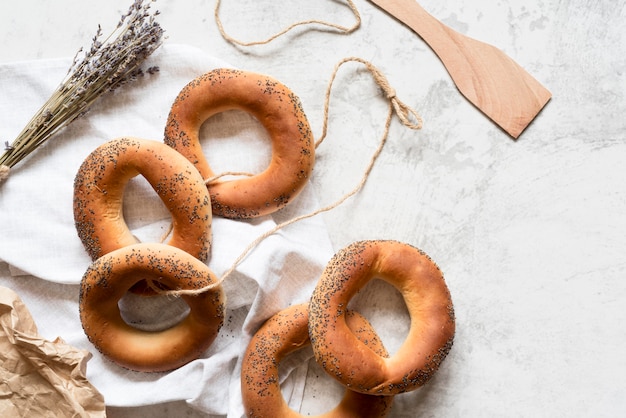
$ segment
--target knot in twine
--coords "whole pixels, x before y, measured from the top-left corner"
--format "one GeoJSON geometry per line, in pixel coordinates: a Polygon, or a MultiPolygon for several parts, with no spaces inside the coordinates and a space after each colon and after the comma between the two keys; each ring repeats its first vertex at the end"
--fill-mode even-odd
{"type": "MultiPolygon", "coordinates": [[[[402,102],[397,96],[396,91],[391,85],[385,75],[376,67],[370,62],[358,57],[346,57],[337,63],[332,74],[327,88],[324,106],[324,120],[321,137],[316,143],[316,148],[323,141],[327,133],[327,127],[331,89],[340,67],[347,62],[356,62],[365,65],[372,75],[376,83],[381,89],[390,103],[390,107],[394,110],[400,121],[403,125],[411,129],[416,130],[421,129],[423,125],[423,120],[416,110],[402,102]]],[[[385,125],[384,141],[388,133],[391,116],[392,112],[390,112],[385,125]]]]}
{"type": "Polygon", "coordinates": [[[359,62],[365,65],[372,74],[376,82],[391,102],[396,113],[403,125],[411,129],[421,129],[423,124],[423,120],[416,110],[407,105],[398,98],[396,94],[396,90],[392,87],[384,74],[377,68],[369,62],[360,58],[350,57],[343,60],[339,65],[349,61],[359,62]],[[415,119],[415,123],[411,121],[411,115],[415,119]]]}
{"type": "Polygon", "coordinates": [[[0,184],[4,182],[4,181],[8,179],[10,172],[10,167],[6,165],[0,165],[0,184]]]}

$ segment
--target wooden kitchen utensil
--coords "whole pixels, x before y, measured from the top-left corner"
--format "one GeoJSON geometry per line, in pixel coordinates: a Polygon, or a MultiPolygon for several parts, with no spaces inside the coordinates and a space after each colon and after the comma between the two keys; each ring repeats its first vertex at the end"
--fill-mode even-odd
{"type": "Polygon", "coordinates": [[[409,27],[421,37],[439,57],[460,92],[480,110],[514,138],[518,137],[551,98],[551,93],[519,65],[500,50],[491,45],[478,41],[461,34],[446,26],[427,12],[414,0],[370,0],[375,4],[409,27]]]}

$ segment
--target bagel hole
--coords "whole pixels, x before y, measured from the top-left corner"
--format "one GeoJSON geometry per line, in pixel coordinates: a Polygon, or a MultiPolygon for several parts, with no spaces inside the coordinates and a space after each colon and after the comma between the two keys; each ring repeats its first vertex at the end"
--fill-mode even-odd
{"type": "MultiPolygon", "coordinates": [[[[154,294],[146,294],[127,292],[118,303],[121,317],[127,324],[135,328],[143,331],[158,332],[175,326],[187,317],[190,311],[188,304],[181,298],[164,295],[154,294]]],[[[141,278],[136,282],[141,282],[143,278],[141,278]]]]}
{"type": "Polygon", "coordinates": [[[318,364],[313,356],[313,352],[311,346],[303,348],[304,354],[310,356],[308,363],[308,369],[302,398],[302,402],[299,413],[305,416],[315,416],[325,414],[337,406],[341,401],[345,393],[346,388],[333,378],[318,364]]]}
{"type": "Polygon", "coordinates": [[[384,280],[375,278],[369,281],[351,300],[348,305],[348,309],[356,311],[365,317],[370,323],[382,341],[390,356],[392,356],[397,352],[404,342],[408,334],[411,323],[409,312],[402,294],[393,286],[384,280]]]}
{"type": "MultiPolygon", "coordinates": [[[[203,152],[214,174],[218,175],[229,172],[239,172],[257,174],[263,171],[270,165],[272,154],[271,140],[268,133],[261,123],[252,115],[242,110],[228,110],[212,116],[202,124],[199,135],[203,152]]],[[[234,176],[225,176],[224,179],[232,179],[234,176]]]]}
{"type": "Polygon", "coordinates": [[[278,374],[282,396],[292,409],[297,410],[296,406],[301,402],[299,413],[303,415],[320,415],[329,411],[339,404],[345,392],[345,388],[338,382],[331,377],[316,363],[311,346],[307,345],[285,356],[278,365],[278,374]],[[299,390],[295,385],[295,381],[301,380],[305,378],[304,388],[301,396],[299,390]],[[289,402],[293,396],[293,401],[289,402]]]}
{"type": "Polygon", "coordinates": [[[137,175],[128,182],[124,191],[122,209],[124,220],[129,229],[138,242],[159,242],[163,241],[163,237],[167,232],[172,221],[172,218],[167,208],[159,196],[146,179],[141,175],[137,175]]]}

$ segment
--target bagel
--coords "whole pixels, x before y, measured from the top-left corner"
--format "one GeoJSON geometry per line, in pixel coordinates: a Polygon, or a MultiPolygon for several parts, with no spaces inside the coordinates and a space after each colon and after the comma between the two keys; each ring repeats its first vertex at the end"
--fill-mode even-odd
{"type": "Polygon", "coordinates": [[[191,290],[202,288],[218,280],[203,262],[176,247],[155,243],[141,243],[123,247],[100,257],[89,266],[81,281],[79,296],[79,308],[81,324],[89,340],[103,355],[124,368],[145,372],[161,372],[175,369],[199,357],[214,341],[224,321],[225,297],[221,285],[195,296],[181,296],[190,308],[189,314],[178,324],[161,331],[142,331],[126,323],[121,316],[118,303],[128,290],[140,280],[149,279],[173,289],[191,290]]]}
{"type": "MultiPolygon", "coordinates": [[[[290,409],[282,395],[279,383],[278,369],[280,361],[289,354],[308,345],[308,304],[298,304],[290,307],[274,315],[258,330],[251,340],[243,357],[241,379],[243,403],[247,417],[254,418],[273,417],[290,418],[302,417],[304,416],[290,409]]],[[[334,409],[318,417],[335,418],[373,418],[386,417],[391,407],[393,397],[368,395],[346,390],[343,399],[334,409]]],[[[356,312],[348,311],[346,315],[346,323],[355,337],[380,356],[388,356],[387,351],[367,320],[356,312]]]]}
{"type": "Polygon", "coordinates": [[[261,173],[248,177],[232,180],[211,182],[208,186],[214,214],[233,219],[252,218],[272,213],[282,208],[304,188],[314,166],[315,146],[311,130],[299,98],[286,86],[270,77],[250,72],[230,69],[217,69],[198,77],[185,86],[177,96],[171,108],[165,128],[164,142],[188,158],[197,168],[206,181],[215,175],[203,153],[199,137],[200,126],[213,115],[229,110],[242,110],[254,116],[268,132],[272,147],[272,156],[269,166],[261,173]]]}
{"type": "Polygon", "coordinates": [[[173,228],[171,238],[167,243],[189,253],[200,260],[205,261],[210,251],[212,214],[209,196],[202,178],[195,167],[185,158],[170,147],[160,142],[135,138],[126,137],[112,140],[100,146],[89,155],[81,165],[75,178],[73,203],[75,225],[79,236],[85,248],[93,260],[112,251],[137,242],[124,220],[123,211],[124,190],[130,179],[140,174],[150,183],[172,215],[173,228]]]}
{"type": "Polygon", "coordinates": [[[309,330],[314,356],[323,369],[340,382],[355,391],[372,394],[389,395],[411,391],[423,385],[434,375],[452,347],[455,330],[455,320],[452,300],[442,274],[437,265],[422,251],[407,244],[394,241],[359,241],[348,246],[337,253],[327,265],[313,292],[309,308],[309,330]],[[347,327],[345,313],[351,298],[372,278],[381,278],[397,288],[402,295],[409,311],[411,323],[407,337],[395,354],[388,358],[382,357],[363,345],[347,327]]]}

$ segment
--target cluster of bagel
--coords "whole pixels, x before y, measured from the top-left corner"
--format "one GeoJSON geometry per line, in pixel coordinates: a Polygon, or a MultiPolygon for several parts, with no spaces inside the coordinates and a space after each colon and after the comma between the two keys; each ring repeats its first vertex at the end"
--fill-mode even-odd
{"type": "Polygon", "coordinates": [[[325,268],[308,303],[292,306],[276,314],[261,326],[249,344],[242,362],[241,384],[244,406],[248,417],[301,417],[289,408],[280,391],[278,376],[278,364],[287,355],[310,344],[316,361],[326,373],[347,388],[340,403],[323,417],[362,418],[385,417],[390,410],[394,395],[415,390],[428,382],[438,369],[452,347],[455,330],[454,310],[450,294],[440,269],[424,252],[408,244],[389,240],[357,241],[336,253],[325,268]],[[376,332],[365,318],[349,308],[350,300],[373,278],[383,279],[400,291],[408,308],[411,323],[408,335],[398,350],[390,356],[376,332]]]}
{"type": "MultiPolygon", "coordinates": [[[[103,355],[125,368],[146,372],[170,371],[200,357],[216,338],[224,321],[226,299],[220,280],[208,267],[212,239],[211,224],[213,215],[242,220],[267,215],[285,206],[303,189],[313,169],[315,150],[312,133],[298,97],[284,85],[268,76],[231,69],[216,69],[193,80],[181,90],[170,109],[163,142],[130,137],[117,138],[98,147],[84,160],[74,180],[74,219],[78,234],[92,261],[82,278],[79,299],[80,319],[88,339],[103,355]],[[269,167],[259,174],[232,180],[209,180],[216,177],[203,153],[199,137],[200,126],[211,116],[233,108],[251,113],[268,131],[272,144],[272,158],[269,167]],[[155,190],[172,216],[172,232],[167,243],[141,243],[134,237],[123,217],[124,187],[136,175],[142,175],[155,190]],[[129,290],[147,298],[168,290],[178,291],[189,306],[189,314],[177,324],[161,331],[143,331],[127,323],[120,313],[119,302],[129,290]]],[[[281,394],[278,379],[278,363],[289,353],[310,344],[317,361],[326,372],[346,387],[344,399],[328,416],[353,417],[381,417],[387,415],[394,395],[421,387],[436,372],[452,346],[455,327],[454,312],[450,294],[438,266],[424,253],[409,245],[393,241],[359,241],[341,250],[329,261],[308,303],[289,307],[267,320],[251,339],[242,362],[241,387],[246,414],[251,417],[300,416],[289,409],[281,394]],[[401,291],[410,313],[411,324],[408,336],[398,351],[390,356],[367,319],[347,307],[352,297],[373,278],[382,278],[401,291]]]]}
{"type": "Polygon", "coordinates": [[[167,120],[163,142],[131,137],[116,138],[96,148],[82,163],[74,180],[74,220],[78,235],[92,260],[81,281],[79,300],[80,317],[85,333],[96,348],[108,358],[128,369],[147,372],[168,371],[179,367],[199,357],[215,340],[224,321],[225,297],[220,281],[207,266],[211,248],[211,223],[214,215],[237,219],[247,219],[269,214],[284,207],[304,188],[314,165],[314,143],[310,127],[298,97],[283,84],[265,75],[230,69],[217,69],[200,76],[186,85],[175,98],[167,120]],[[215,176],[202,151],[199,136],[200,126],[215,113],[238,109],[252,114],[268,131],[272,144],[272,159],[268,168],[259,174],[232,180],[206,182],[215,176]],[[140,243],[132,234],[123,217],[124,190],[129,181],[137,175],[143,176],[160,197],[172,218],[171,238],[165,243],[140,243]],[[174,290],[180,293],[191,309],[185,319],[173,327],[160,331],[143,331],[126,323],[119,310],[119,301],[129,291],[148,297],[155,296],[159,291],[174,290]]]}

